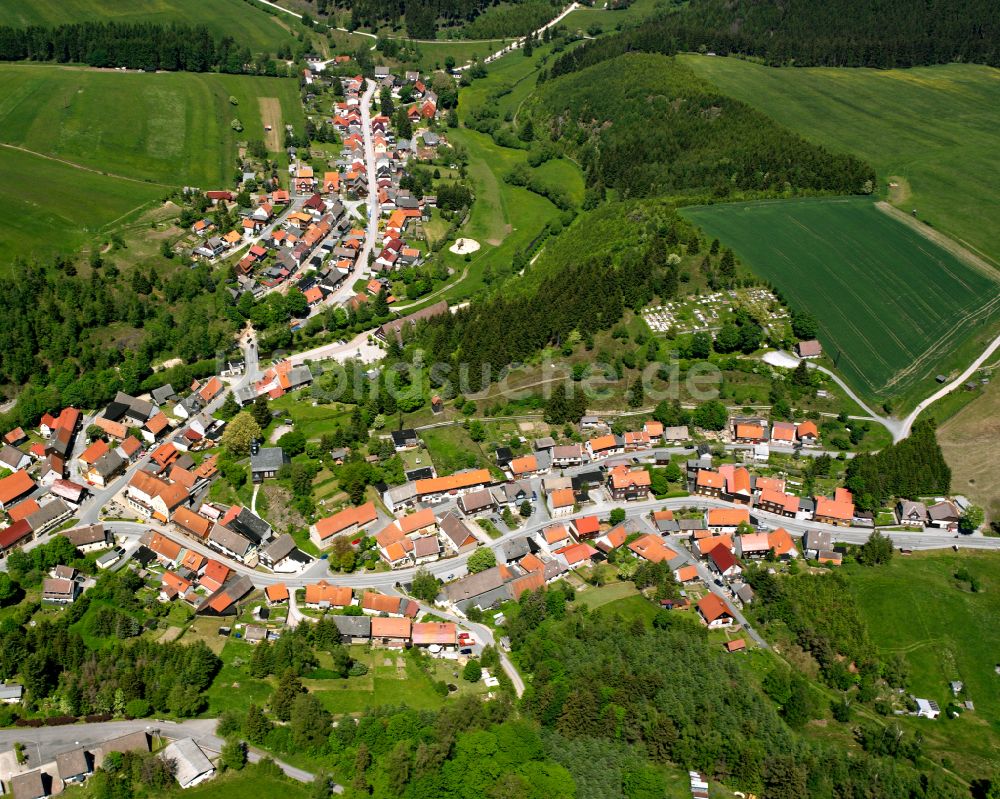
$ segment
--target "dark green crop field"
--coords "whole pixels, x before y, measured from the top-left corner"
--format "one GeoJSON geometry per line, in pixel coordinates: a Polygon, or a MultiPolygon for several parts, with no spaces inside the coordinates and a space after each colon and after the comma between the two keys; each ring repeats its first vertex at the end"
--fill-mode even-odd
{"type": "Polygon", "coordinates": [[[815,199],[714,205],[685,209],[683,214],[734,250],[757,274],[779,288],[794,308],[809,311],[820,323],[820,341],[840,372],[864,396],[874,399],[906,396],[911,392],[926,392],[938,372],[946,372],[972,357],[970,348],[989,335],[1000,318],[1000,283],[995,275],[976,269],[862,199],[815,199]]]}

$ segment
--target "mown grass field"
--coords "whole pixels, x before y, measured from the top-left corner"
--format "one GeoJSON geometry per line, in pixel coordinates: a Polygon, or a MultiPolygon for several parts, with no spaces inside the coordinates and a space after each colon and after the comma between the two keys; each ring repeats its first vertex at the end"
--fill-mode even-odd
{"type": "Polygon", "coordinates": [[[1000,632],[992,622],[1000,613],[1000,556],[994,553],[948,552],[916,553],[908,557],[896,556],[888,566],[877,568],[849,567],[849,580],[873,639],[885,655],[900,654],[909,668],[909,686],[916,696],[933,699],[943,708],[953,699],[948,682],[960,679],[966,686],[962,699],[972,699],[976,709],[953,721],[942,717],[935,722],[914,721],[933,749],[948,752],[974,773],[990,773],[987,763],[996,763],[1000,755],[1000,678],[994,669],[1000,659],[1000,632]],[[981,582],[981,592],[970,593],[967,583],[959,583],[953,576],[963,566],[981,582]]]}
{"type": "Polygon", "coordinates": [[[883,193],[891,176],[904,178],[888,198],[905,211],[917,209],[921,219],[931,222],[936,228],[992,259],[1000,267],[1000,171],[1000,71],[987,67],[957,64],[901,70],[770,68],[735,59],[682,56],[682,61],[725,93],[755,105],[781,123],[816,142],[869,160],[877,169],[883,193]]]}
{"type": "Polygon", "coordinates": [[[280,105],[282,121],[300,127],[303,121],[295,80],[244,76],[179,73],[149,75],[42,65],[1,65],[0,70],[0,146],[0,167],[10,188],[1,203],[5,223],[0,229],[0,264],[9,264],[15,255],[30,259],[84,249],[100,234],[133,220],[173,189],[185,185],[218,188],[231,185],[238,141],[264,137],[259,98],[275,98],[270,106],[280,105]],[[229,124],[236,116],[245,128],[238,134],[229,124]]]}
{"type": "Polygon", "coordinates": [[[5,65],[0,68],[0,141],[105,172],[171,186],[188,184],[214,188],[229,183],[233,173],[237,140],[264,139],[259,98],[276,98],[281,105],[283,121],[300,127],[303,123],[296,82],[290,79],[187,73],[140,74],[35,65],[5,65]],[[245,128],[238,134],[229,124],[237,117],[245,128]]]}
{"type": "Polygon", "coordinates": [[[682,213],[733,249],[758,275],[778,286],[793,307],[811,312],[820,324],[820,339],[836,367],[861,395],[876,400],[892,397],[904,405],[933,386],[935,373],[946,373],[969,359],[978,342],[990,334],[1000,316],[999,277],[978,271],[879,210],[870,202],[858,199],[835,199],[726,204],[686,209],[682,213]]]}
{"type": "Polygon", "coordinates": [[[33,25],[52,25],[96,21],[113,21],[127,23],[142,23],[204,25],[217,36],[232,36],[238,43],[247,45],[253,52],[274,51],[281,43],[291,41],[292,37],[289,27],[297,21],[287,16],[277,17],[243,0],[109,0],[32,0],[26,3],[19,0],[0,0],[0,25],[22,26],[33,25]]]}
{"type": "Polygon", "coordinates": [[[0,272],[4,272],[16,256],[29,260],[47,257],[58,251],[75,251],[85,245],[91,237],[116,220],[123,221],[134,216],[159,199],[165,191],[162,187],[89,172],[36,155],[0,146],[0,171],[8,185],[17,189],[7,192],[0,202],[4,223],[0,228],[0,272]]]}

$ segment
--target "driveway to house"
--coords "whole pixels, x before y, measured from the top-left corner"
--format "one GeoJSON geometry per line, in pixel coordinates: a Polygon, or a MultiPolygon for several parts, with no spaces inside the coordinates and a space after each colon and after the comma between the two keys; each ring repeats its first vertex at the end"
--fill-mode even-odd
{"type": "Polygon", "coordinates": [[[524,681],[505,651],[496,645],[493,631],[488,626],[470,621],[464,617],[452,613],[435,606],[430,606],[418,601],[421,611],[455,623],[461,629],[474,633],[478,639],[486,645],[494,646],[498,652],[502,668],[511,680],[517,697],[521,697],[525,689],[524,681]]]}

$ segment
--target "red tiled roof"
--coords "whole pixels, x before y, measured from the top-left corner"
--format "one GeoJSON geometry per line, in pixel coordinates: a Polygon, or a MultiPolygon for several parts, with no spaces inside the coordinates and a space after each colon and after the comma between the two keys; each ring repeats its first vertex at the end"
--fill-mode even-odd
{"type": "Polygon", "coordinates": [[[35,488],[35,482],[25,470],[21,470],[0,479],[0,503],[5,505],[22,496],[35,488]]]}
{"type": "Polygon", "coordinates": [[[316,522],[316,532],[320,539],[324,540],[356,525],[361,526],[376,521],[377,513],[373,502],[368,502],[358,507],[351,507],[316,522]]]}

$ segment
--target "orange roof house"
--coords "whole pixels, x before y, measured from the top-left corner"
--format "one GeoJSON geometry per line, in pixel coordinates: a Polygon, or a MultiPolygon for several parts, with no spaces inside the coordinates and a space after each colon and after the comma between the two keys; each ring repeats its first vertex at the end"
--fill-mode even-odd
{"type": "Polygon", "coordinates": [[[652,534],[647,534],[635,540],[629,545],[629,549],[638,556],[654,563],[658,563],[671,560],[678,554],[666,546],[660,537],[652,534]]]}
{"type": "Polygon", "coordinates": [[[571,567],[583,562],[591,559],[594,555],[598,554],[598,550],[591,546],[585,543],[577,543],[562,548],[556,551],[556,554],[562,555],[566,562],[571,567]]]}
{"type": "Polygon", "coordinates": [[[704,490],[721,491],[725,486],[725,479],[720,473],[704,469],[698,470],[696,481],[696,487],[704,490]]]}
{"type": "Polygon", "coordinates": [[[510,469],[512,474],[516,477],[522,475],[527,475],[532,474],[538,471],[538,462],[536,456],[532,455],[520,457],[513,459],[510,463],[510,469]]]}
{"type": "Polygon", "coordinates": [[[695,605],[706,623],[710,626],[714,625],[719,626],[731,623],[733,619],[732,613],[722,599],[713,593],[708,593],[695,605]]]}
{"type": "Polygon", "coordinates": [[[575,502],[575,494],[571,488],[554,490],[550,495],[550,499],[553,509],[573,508],[575,502]]]}
{"type": "Polygon", "coordinates": [[[269,604],[275,604],[289,600],[289,592],[287,586],[283,583],[277,583],[265,587],[265,595],[269,604]]]}
{"type": "Polygon", "coordinates": [[[819,435],[817,427],[815,423],[807,420],[798,425],[796,431],[797,437],[801,440],[807,438],[818,439],[819,435]]]}
{"type": "Polygon", "coordinates": [[[697,580],[699,576],[697,569],[694,565],[686,565],[676,569],[675,576],[679,583],[685,583],[697,580]]]}
{"type": "Polygon", "coordinates": [[[478,469],[443,477],[422,479],[415,481],[416,493],[418,497],[459,490],[485,484],[491,483],[492,479],[487,469],[478,469]]]}
{"type": "Polygon", "coordinates": [[[816,503],[814,519],[840,525],[848,524],[853,520],[854,508],[853,499],[850,493],[844,489],[838,488],[834,498],[819,496],[815,497],[816,503]]]}
{"type": "Polygon", "coordinates": [[[39,503],[33,499],[29,499],[21,502],[8,510],[7,513],[13,523],[27,518],[40,509],[39,503]]]}
{"type": "Polygon", "coordinates": [[[707,512],[706,516],[708,528],[734,528],[743,523],[749,523],[750,517],[750,513],[748,508],[710,508],[707,512]]]}
{"type": "Polygon", "coordinates": [[[25,470],[21,470],[0,479],[0,508],[4,507],[14,502],[24,496],[35,488],[35,482],[25,470]]]}
{"type": "Polygon", "coordinates": [[[780,558],[785,556],[794,555],[795,551],[794,541],[788,531],[783,528],[779,528],[768,533],[768,542],[775,555],[780,558]]]}
{"type": "Polygon", "coordinates": [[[329,540],[334,536],[347,532],[352,532],[364,526],[373,522],[377,519],[377,512],[373,502],[368,502],[361,506],[348,508],[316,522],[312,529],[318,545],[329,540]]]}
{"type": "Polygon", "coordinates": [[[89,466],[93,464],[109,451],[108,445],[103,439],[99,439],[87,447],[79,457],[81,462],[89,466]]]}
{"type": "Polygon", "coordinates": [[[412,641],[414,645],[431,645],[454,646],[457,641],[457,630],[454,622],[424,622],[412,624],[412,641]]]}
{"type": "Polygon", "coordinates": [[[380,639],[385,640],[397,640],[402,641],[409,640],[411,633],[411,620],[407,618],[397,618],[373,617],[371,621],[371,636],[373,641],[380,639]]]}
{"type": "Polygon", "coordinates": [[[158,532],[154,532],[147,546],[153,552],[163,559],[170,562],[176,562],[180,556],[183,548],[177,543],[158,532]]]}
{"type": "Polygon", "coordinates": [[[738,423],[735,427],[735,439],[745,441],[763,441],[765,435],[763,427],[759,424],[738,423]]]}
{"type": "Polygon", "coordinates": [[[305,587],[305,604],[310,605],[327,605],[333,607],[346,607],[352,605],[353,593],[350,587],[333,585],[324,580],[320,580],[316,583],[310,584],[305,587]]]}
{"type": "Polygon", "coordinates": [[[791,444],[795,439],[796,433],[796,426],[788,422],[777,421],[772,423],[771,436],[771,442],[791,444]]]}
{"type": "Polygon", "coordinates": [[[390,596],[370,591],[366,591],[363,595],[361,605],[364,610],[376,613],[382,613],[399,614],[401,601],[400,597],[390,596]]]}

